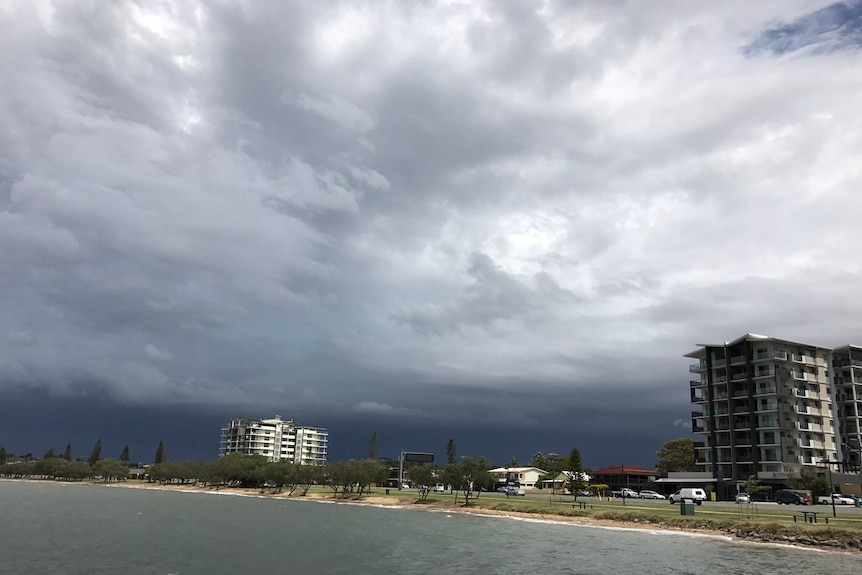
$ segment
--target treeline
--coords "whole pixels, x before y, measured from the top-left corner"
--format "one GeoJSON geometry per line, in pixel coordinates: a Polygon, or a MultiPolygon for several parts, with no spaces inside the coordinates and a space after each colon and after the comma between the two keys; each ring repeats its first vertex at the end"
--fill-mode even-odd
{"type": "Polygon", "coordinates": [[[24,479],[34,479],[80,481],[87,479],[99,478],[107,482],[123,480],[129,477],[129,464],[113,459],[101,459],[94,464],[81,460],[68,460],[61,457],[50,457],[35,461],[22,461],[0,465],[0,477],[24,479]]]}

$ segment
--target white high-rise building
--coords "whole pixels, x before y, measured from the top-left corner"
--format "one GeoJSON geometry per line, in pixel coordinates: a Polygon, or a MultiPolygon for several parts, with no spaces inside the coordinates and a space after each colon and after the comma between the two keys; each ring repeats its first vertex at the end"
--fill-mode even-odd
{"type": "Polygon", "coordinates": [[[291,420],[283,420],[277,414],[273,419],[254,420],[246,418],[233,418],[221,430],[219,449],[219,457],[236,452],[251,455],[263,455],[271,461],[287,461],[307,465],[322,465],[326,463],[328,443],[328,431],[321,427],[299,426],[291,420]]]}
{"type": "Polygon", "coordinates": [[[782,483],[806,469],[812,472],[822,471],[827,462],[844,460],[841,431],[858,434],[858,412],[856,398],[862,399],[862,384],[857,390],[854,382],[856,366],[850,356],[856,349],[836,350],[754,334],[747,334],[733,341],[712,345],[703,345],[684,356],[697,360],[688,371],[698,376],[690,384],[691,403],[699,409],[692,412],[693,432],[704,439],[696,448],[696,461],[701,471],[710,472],[716,481],[719,497],[724,498],[735,491],[738,483],[754,475],[765,483],[782,483]],[[833,367],[836,357],[842,366],[836,374],[833,367]]]}

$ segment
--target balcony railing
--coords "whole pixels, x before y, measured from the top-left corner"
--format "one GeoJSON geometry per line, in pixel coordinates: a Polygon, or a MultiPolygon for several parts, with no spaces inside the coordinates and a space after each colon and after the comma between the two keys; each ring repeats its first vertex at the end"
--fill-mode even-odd
{"type": "Polygon", "coordinates": [[[747,372],[740,372],[732,374],[731,381],[740,381],[745,380],[749,377],[748,376],[747,372]]]}
{"type": "Polygon", "coordinates": [[[806,398],[810,395],[808,395],[808,390],[804,389],[796,388],[794,390],[794,396],[802,398],[806,398]]]}
{"type": "Polygon", "coordinates": [[[807,415],[811,412],[808,406],[800,406],[798,405],[794,407],[797,414],[807,415]]]}
{"type": "Polygon", "coordinates": [[[690,386],[693,387],[698,387],[706,385],[706,383],[700,380],[690,380],[690,386]]]}
{"type": "Polygon", "coordinates": [[[727,381],[727,376],[725,375],[716,375],[718,376],[714,376],[713,381],[715,383],[723,383],[727,381]]]}
{"type": "Polygon", "coordinates": [[[713,360],[712,365],[713,368],[721,368],[726,366],[726,360],[724,359],[715,359],[717,360],[713,360]]]}
{"type": "Polygon", "coordinates": [[[743,354],[742,356],[735,356],[731,357],[731,365],[743,364],[746,360],[746,358],[743,354]]]}
{"type": "Polygon", "coordinates": [[[754,373],[754,378],[770,377],[775,375],[775,369],[772,367],[765,369],[757,369],[754,373]]]}
{"type": "Polygon", "coordinates": [[[706,367],[705,363],[697,363],[695,364],[690,364],[689,369],[690,372],[698,372],[702,371],[706,369],[706,367]]]}
{"type": "Polygon", "coordinates": [[[776,392],[776,388],[777,387],[769,385],[771,386],[762,386],[758,387],[756,394],[756,395],[760,395],[775,394],[776,392]]]}

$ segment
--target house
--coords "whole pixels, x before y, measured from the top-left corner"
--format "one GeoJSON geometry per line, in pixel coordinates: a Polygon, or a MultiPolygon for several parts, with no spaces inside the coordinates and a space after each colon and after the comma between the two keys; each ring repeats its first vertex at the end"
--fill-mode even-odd
{"type": "Polygon", "coordinates": [[[592,478],[593,483],[600,484],[605,484],[609,486],[610,490],[619,490],[625,487],[639,491],[643,488],[649,488],[658,475],[657,471],[634,466],[622,464],[593,471],[592,478]]]}
{"type": "Polygon", "coordinates": [[[488,471],[496,483],[503,483],[507,481],[517,481],[525,489],[531,489],[537,486],[543,476],[548,472],[536,467],[500,467],[488,471]]]}
{"type": "MultiPolygon", "coordinates": [[[[558,475],[551,479],[546,479],[541,481],[542,488],[549,489],[565,490],[573,475],[573,472],[569,471],[563,471],[558,475]]],[[[586,483],[591,482],[591,476],[581,471],[580,480],[586,483]]]]}

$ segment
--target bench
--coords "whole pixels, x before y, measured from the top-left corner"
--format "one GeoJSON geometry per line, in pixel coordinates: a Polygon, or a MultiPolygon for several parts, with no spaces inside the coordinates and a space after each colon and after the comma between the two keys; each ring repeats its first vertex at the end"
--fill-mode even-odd
{"type": "Polygon", "coordinates": [[[588,507],[591,511],[593,509],[593,505],[585,502],[575,502],[577,503],[573,504],[573,510],[577,504],[579,509],[584,510],[588,509],[588,507]]]}
{"type": "MultiPolygon", "coordinates": [[[[793,518],[794,522],[797,522],[797,518],[802,518],[804,522],[817,524],[817,515],[822,512],[812,511],[801,511],[794,515],[793,518]]],[[[823,517],[827,525],[828,523],[828,517],[823,517]]]]}

